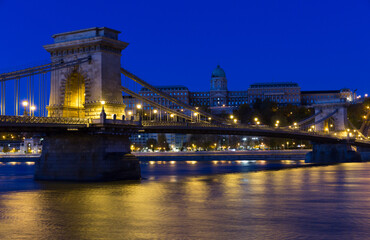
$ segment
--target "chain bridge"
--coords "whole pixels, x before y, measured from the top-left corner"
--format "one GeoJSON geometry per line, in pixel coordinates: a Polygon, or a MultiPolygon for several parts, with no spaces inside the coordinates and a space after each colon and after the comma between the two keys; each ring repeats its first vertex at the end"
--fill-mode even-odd
{"type": "Polygon", "coordinates": [[[43,47],[51,54],[51,63],[0,74],[1,90],[0,131],[36,134],[44,138],[41,158],[36,163],[35,178],[43,180],[70,180],[87,181],[121,179],[140,179],[140,169],[138,160],[130,152],[129,136],[136,132],[157,133],[179,133],[200,134],[245,135],[310,140],[314,146],[313,151],[308,157],[309,162],[328,162],[362,161],[361,157],[353,148],[361,150],[370,148],[370,142],[365,133],[369,124],[365,121],[361,128],[350,134],[345,128],[346,111],[345,104],[335,103],[328,107],[316,106],[314,115],[293,126],[271,128],[266,126],[246,125],[219,117],[190,105],[156,88],[132,73],[121,67],[121,53],[129,44],[118,40],[119,31],[107,28],[92,28],[53,35],[54,43],[43,47]],[[123,104],[123,93],[131,96],[155,111],[145,121],[140,111],[135,114],[123,104]],[[179,108],[167,107],[138,94],[134,89],[138,86],[143,86],[179,108]],[[323,131],[328,119],[334,119],[340,126],[336,132],[312,131],[312,125],[323,131]]]}

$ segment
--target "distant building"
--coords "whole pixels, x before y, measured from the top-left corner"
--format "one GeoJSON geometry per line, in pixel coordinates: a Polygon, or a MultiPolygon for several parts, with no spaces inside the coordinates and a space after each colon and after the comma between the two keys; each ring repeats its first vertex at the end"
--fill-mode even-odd
{"type": "Polygon", "coordinates": [[[278,83],[258,83],[250,85],[248,92],[248,99],[250,104],[253,104],[258,99],[264,100],[268,99],[277,103],[280,105],[285,105],[289,104],[296,105],[300,105],[301,103],[300,88],[297,83],[287,82],[282,82],[278,83]]]}

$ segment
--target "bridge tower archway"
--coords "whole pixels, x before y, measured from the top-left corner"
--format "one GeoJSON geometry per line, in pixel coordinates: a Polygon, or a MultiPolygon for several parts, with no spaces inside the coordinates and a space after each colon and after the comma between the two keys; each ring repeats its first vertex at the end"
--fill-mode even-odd
{"type": "Polygon", "coordinates": [[[84,108],[86,94],[85,87],[85,77],[78,70],[78,68],[74,68],[69,75],[61,84],[65,86],[63,91],[61,94],[65,108],[63,112],[63,117],[70,117],[85,118],[85,106],[84,108]]]}

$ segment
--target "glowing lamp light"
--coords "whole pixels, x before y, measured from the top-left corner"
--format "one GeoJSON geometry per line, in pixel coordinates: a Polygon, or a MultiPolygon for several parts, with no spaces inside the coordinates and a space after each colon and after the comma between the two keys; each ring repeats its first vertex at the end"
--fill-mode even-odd
{"type": "Polygon", "coordinates": [[[129,110],[128,115],[132,115],[132,111],[130,111],[129,110]]]}
{"type": "Polygon", "coordinates": [[[153,112],[156,114],[158,111],[155,109],[153,112]]]}
{"type": "Polygon", "coordinates": [[[104,105],[105,103],[105,101],[101,101],[101,104],[104,105]]]}
{"type": "Polygon", "coordinates": [[[32,105],[30,108],[31,111],[35,111],[36,110],[36,106],[32,105]]]}
{"type": "Polygon", "coordinates": [[[211,118],[210,116],[208,119],[209,121],[213,119],[211,118]]]}
{"type": "Polygon", "coordinates": [[[141,103],[140,105],[139,103],[137,106],[137,109],[141,109],[142,107],[141,103]]]}
{"type": "Polygon", "coordinates": [[[174,114],[170,114],[170,117],[173,118],[174,116],[174,114]]]}
{"type": "Polygon", "coordinates": [[[23,107],[27,107],[28,105],[28,101],[23,101],[22,104],[23,107]]]}
{"type": "Polygon", "coordinates": [[[194,116],[197,116],[199,114],[196,112],[195,111],[194,116]]]}
{"type": "Polygon", "coordinates": [[[233,119],[235,117],[232,115],[230,115],[230,119],[233,119]]]}

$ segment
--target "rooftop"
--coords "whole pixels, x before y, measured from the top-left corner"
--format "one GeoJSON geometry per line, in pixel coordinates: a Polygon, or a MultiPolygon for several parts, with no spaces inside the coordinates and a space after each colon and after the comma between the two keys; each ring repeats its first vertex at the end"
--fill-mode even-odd
{"type": "MultiPolygon", "coordinates": [[[[168,85],[166,86],[153,86],[156,88],[160,90],[189,90],[188,87],[181,85],[168,85]]],[[[145,87],[144,87],[139,91],[151,91],[145,87]]]]}
{"type": "Polygon", "coordinates": [[[269,82],[265,83],[255,83],[250,85],[250,88],[267,88],[274,87],[272,88],[279,87],[298,87],[300,86],[296,83],[292,82],[269,82]]]}
{"type": "Polygon", "coordinates": [[[54,34],[52,37],[54,38],[54,42],[57,43],[65,42],[69,41],[78,40],[102,36],[102,37],[106,37],[111,39],[118,40],[118,34],[121,32],[116,30],[105,27],[92,27],[94,28],[90,28],[79,30],[66,32],[64,33],[54,34]]]}
{"type": "Polygon", "coordinates": [[[301,94],[321,94],[336,93],[340,93],[340,90],[320,90],[318,91],[301,91],[301,94]]]}

